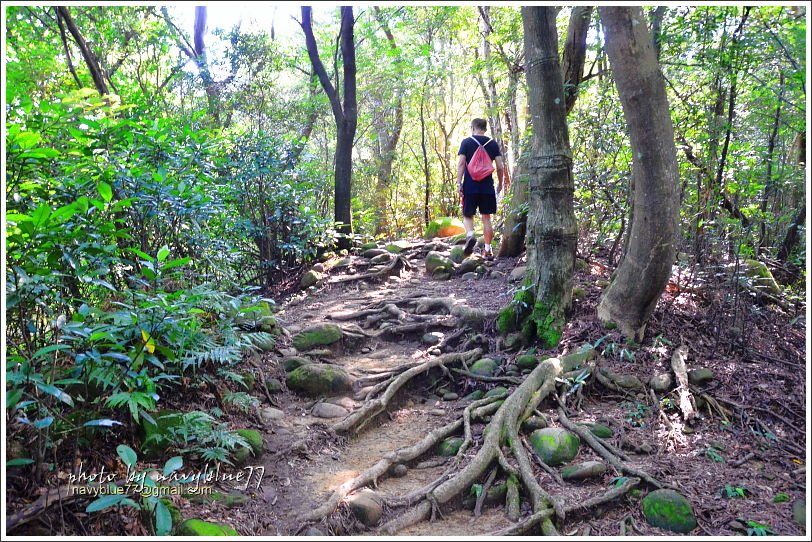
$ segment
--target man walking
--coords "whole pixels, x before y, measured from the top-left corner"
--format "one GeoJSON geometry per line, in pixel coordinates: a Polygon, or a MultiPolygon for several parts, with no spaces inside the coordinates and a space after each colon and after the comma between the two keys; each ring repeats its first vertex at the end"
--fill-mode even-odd
{"type": "Polygon", "coordinates": [[[474,216],[478,210],[482,219],[485,245],[483,255],[487,261],[493,261],[493,249],[491,245],[493,237],[493,229],[490,216],[497,211],[496,193],[501,193],[505,174],[504,163],[498,143],[492,139],[484,135],[487,128],[487,121],[479,118],[474,118],[471,125],[472,135],[462,141],[458,153],[458,173],[457,178],[458,190],[462,198],[463,220],[467,237],[464,249],[465,256],[472,254],[476,243],[474,232],[474,216]],[[498,184],[495,188],[492,173],[479,180],[474,179],[467,168],[479,147],[484,148],[490,160],[494,161],[498,177],[498,184]]]}

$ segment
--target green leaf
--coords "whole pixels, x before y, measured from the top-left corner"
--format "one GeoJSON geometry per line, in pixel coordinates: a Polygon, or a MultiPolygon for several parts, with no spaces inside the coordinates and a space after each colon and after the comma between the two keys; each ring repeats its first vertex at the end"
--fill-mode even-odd
{"type": "Polygon", "coordinates": [[[115,494],[113,495],[106,495],[98,498],[92,502],[87,506],[85,511],[88,513],[97,512],[121,504],[127,498],[126,494],[115,494]]]}
{"type": "Polygon", "coordinates": [[[10,409],[15,407],[21,398],[23,394],[23,390],[19,388],[15,388],[17,389],[13,389],[7,393],[6,404],[6,408],[10,409]]]}
{"type": "Polygon", "coordinates": [[[97,189],[99,193],[105,202],[111,202],[113,195],[111,186],[107,183],[102,181],[98,183],[97,189]]]}
{"type": "Polygon", "coordinates": [[[124,425],[120,422],[115,420],[109,419],[98,419],[96,420],[92,420],[84,423],[83,426],[90,427],[111,427],[117,425],[124,425]]]}
{"type": "Polygon", "coordinates": [[[155,511],[155,534],[159,536],[164,536],[169,534],[172,528],[172,521],[171,514],[166,506],[160,500],[156,502],[155,511]]]}
{"type": "Polygon", "coordinates": [[[157,257],[158,262],[163,262],[168,256],[170,253],[170,249],[165,245],[158,250],[157,257]]]}
{"type": "Polygon", "coordinates": [[[175,456],[166,461],[164,466],[163,473],[165,476],[179,469],[183,466],[183,460],[181,456],[175,456]]]}
{"type": "Polygon", "coordinates": [[[73,406],[73,400],[68,394],[56,387],[45,383],[38,382],[35,386],[43,392],[55,397],[59,400],[69,405],[69,406],[73,406]]]}
{"type": "Polygon", "coordinates": [[[50,207],[46,204],[42,204],[33,212],[32,217],[32,221],[35,227],[38,228],[45,225],[48,221],[51,215],[52,211],[50,207]]]}
{"type": "Polygon", "coordinates": [[[126,445],[120,444],[116,449],[118,455],[123,461],[126,465],[131,467],[134,466],[137,460],[137,454],[133,449],[126,445]]]}
{"type": "Polygon", "coordinates": [[[32,360],[35,360],[43,358],[48,354],[55,351],[60,350],[69,350],[72,348],[68,345],[56,344],[41,348],[36,351],[32,357],[32,360]]]}
{"type": "Polygon", "coordinates": [[[164,264],[161,268],[162,270],[166,270],[185,265],[191,261],[191,257],[183,257],[185,258],[175,259],[170,261],[164,264]]]}
{"type": "Polygon", "coordinates": [[[25,466],[23,465],[33,464],[35,460],[28,458],[16,458],[10,460],[6,462],[6,467],[25,466]]]}
{"type": "Polygon", "coordinates": [[[49,416],[44,418],[37,420],[33,422],[33,426],[39,429],[43,429],[51,426],[54,420],[54,416],[49,416]]]}

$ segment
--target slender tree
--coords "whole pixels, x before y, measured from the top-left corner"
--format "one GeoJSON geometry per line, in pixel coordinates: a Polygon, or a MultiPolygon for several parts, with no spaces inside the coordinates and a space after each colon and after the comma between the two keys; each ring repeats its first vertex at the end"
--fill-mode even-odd
{"type": "Polygon", "coordinates": [[[664,83],[644,14],[639,7],[603,7],[598,10],[606,30],[606,47],[629,131],[634,159],[632,172],[633,200],[629,234],[623,256],[598,307],[598,316],[601,321],[614,322],[624,334],[638,341],[642,340],[646,325],[670,276],[675,256],[675,240],[678,230],[678,172],[673,128],[664,83]]]}
{"type": "Polygon", "coordinates": [[[308,6],[301,6],[302,17],[301,26],[305,34],[306,46],[311,63],[330,102],[336,124],[337,138],[335,154],[334,194],[335,218],[340,233],[344,234],[339,241],[339,247],[348,249],[350,242],[349,237],[352,233],[351,198],[352,166],[352,152],[357,123],[356,68],[354,34],[354,20],[352,6],[341,6],[340,41],[340,49],[343,62],[343,101],[336,86],[334,86],[320,58],[317,45],[312,28],[312,8],[308,6]]]}

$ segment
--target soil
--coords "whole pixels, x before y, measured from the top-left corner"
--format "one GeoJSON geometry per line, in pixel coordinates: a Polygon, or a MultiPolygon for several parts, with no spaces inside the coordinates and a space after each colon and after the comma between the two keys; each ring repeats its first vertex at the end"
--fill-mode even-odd
{"type": "MultiPolygon", "coordinates": [[[[615,373],[635,375],[646,384],[654,374],[669,372],[671,355],[678,345],[688,346],[688,369],[703,367],[713,370],[714,379],[694,395],[713,397],[724,410],[700,402],[698,419],[691,425],[684,424],[675,391],[657,395],[661,416],[646,390],[627,392],[608,389],[592,377],[586,381],[570,419],[576,422],[600,422],[613,429],[612,445],[628,441],[638,448],[648,446],[650,453],[628,453],[633,465],[674,486],[691,501],[699,525],[691,535],[725,536],[746,534],[747,521],[762,524],[781,536],[805,535],[804,528],[793,521],[792,504],[806,498],[806,307],[800,301],[782,308],[751,295],[712,274],[700,274],[685,266],[675,273],[650,322],[642,345],[629,344],[615,331],[605,329],[596,321],[596,306],[611,271],[600,254],[578,268],[574,282],[585,294],[574,301],[571,319],[558,348],[541,353],[556,357],[591,342],[599,353],[598,365],[615,373]],[[781,493],[787,496],[785,502],[774,502],[781,493]]],[[[432,430],[458,418],[468,402],[461,398],[475,388],[488,390],[498,383],[416,377],[398,393],[397,399],[356,437],[339,437],[330,427],[338,420],[312,417],[313,400],[284,389],[273,397],[271,405],[285,412],[283,419],[264,425],[256,413],[232,414],[231,426],[259,428],[264,435],[265,453],[256,463],[266,469],[258,487],[230,489],[250,496],[246,505],[230,509],[221,504],[196,504],[173,496],[184,516],[226,523],[243,535],[281,536],[302,535],[312,526],[329,535],[376,535],[356,521],[344,502],[330,519],[311,525],[302,524],[298,516],[321,505],[335,489],[369,467],[388,452],[413,444],[432,430]],[[456,392],[461,399],[444,402],[440,388],[456,392]]],[[[507,305],[518,286],[507,278],[522,259],[504,257],[489,264],[485,278],[436,280],[426,275],[418,248],[405,253],[414,267],[388,279],[333,283],[349,269],[332,269],[324,284],[295,294],[282,301],[279,320],[286,332],[276,350],[250,361],[266,374],[285,382],[281,358],[295,353],[289,336],[313,324],[332,321],[330,316],[363,309],[378,301],[419,297],[450,297],[470,307],[497,310],[507,305]]],[[[367,338],[360,346],[322,352],[317,361],[341,366],[356,377],[430,358],[429,347],[421,342],[421,332],[395,339],[367,338]]],[[[652,488],[641,487],[642,491],[558,523],[559,532],[569,535],[616,536],[622,533],[649,537],[673,535],[646,523],[639,500],[652,488]]],[[[437,517],[398,532],[404,536],[483,535],[510,526],[503,502],[486,506],[477,519],[456,500],[445,504],[437,517]]],[[[547,473],[535,466],[540,486],[569,505],[604,493],[622,475],[610,469],[600,479],[559,484],[547,473]]],[[[382,497],[395,497],[424,486],[444,472],[446,464],[419,468],[410,464],[406,477],[383,476],[374,489],[382,497]]],[[[509,366],[518,353],[498,351],[498,335],[491,320],[485,326],[491,357],[509,366]]],[[[121,510],[116,520],[115,532],[142,534],[135,512],[121,510]]],[[[98,514],[76,534],[111,533],[98,514]]],[[[558,426],[555,404],[548,400],[538,408],[558,426]]],[[[583,444],[575,462],[600,458],[583,444]]],[[[348,393],[343,405],[358,408],[363,398],[348,393]]],[[[354,255],[350,272],[365,273],[362,259],[354,255]]],[[[384,522],[405,510],[400,508],[384,510],[384,522]]],[[[476,453],[476,444],[465,453],[468,459],[476,453]]],[[[529,513],[529,504],[523,498],[522,514],[529,513]]],[[[438,458],[429,453],[418,461],[438,458]]],[[[253,392],[267,406],[266,396],[253,392]]],[[[364,322],[335,322],[344,325],[364,322]]]]}
{"type": "MultiPolygon", "coordinates": [[[[732,330],[729,285],[713,284],[700,288],[676,274],[653,317],[642,345],[627,345],[618,334],[601,328],[594,316],[603,280],[609,280],[609,270],[597,260],[577,273],[575,284],[585,289],[585,297],[575,302],[571,322],[556,354],[597,340],[601,366],[621,374],[635,374],[645,383],[656,373],[669,372],[672,349],[681,343],[689,346],[688,368],[708,367],[716,376],[704,391],[718,400],[742,405],[727,412],[727,420],[705,406],[693,426],[684,426],[674,392],[659,397],[672,428],[655,415],[647,394],[611,392],[592,380],[584,389],[577,422],[598,421],[614,429],[613,445],[629,438],[636,446],[649,444],[652,454],[629,454],[633,464],[678,488],[693,504],[699,525],[692,535],[744,535],[747,521],[762,523],[781,535],[804,535],[804,530],[792,520],[792,502],[805,498],[805,425],[806,383],[798,376],[805,373],[805,321],[802,310],[792,314],[773,306],[760,306],[741,295],[737,324],[747,331],[732,330]],[[726,497],[724,486],[745,488],[744,496],[726,497]],[[782,492],[790,497],[786,503],[772,501],[782,492]]],[[[265,438],[276,452],[265,455],[267,472],[274,473],[263,481],[263,492],[274,495],[274,505],[258,498],[241,510],[232,523],[241,533],[263,535],[303,534],[305,527],[296,516],[321,504],[337,487],[372,465],[388,452],[415,443],[429,431],[453,419],[466,404],[463,400],[443,402],[425,380],[409,384],[396,404],[357,437],[345,440],[329,435],[329,422],[307,415],[308,400],[286,392],[280,401],[286,414],[285,422],[265,438]],[[285,446],[303,437],[309,439],[306,453],[286,451],[285,446]],[[441,417],[430,412],[439,408],[446,413],[441,417]]],[[[376,301],[419,295],[429,297],[450,296],[470,306],[498,310],[509,301],[516,287],[507,280],[510,272],[522,259],[497,259],[484,279],[435,280],[427,277],[419,259],[414,269],[380,283],[373,282],[326,286],[284,304],[283,325],[292,332],[327,319],[333,313],[359,310],[376,301]]],[[[588,514],[570,517],[559,527],[563,534],[616,536],[622,531],[653,537],[672,534],[645,523],[639,497],[628,497],[588,514]]],[[[509,526],[503,503],[486,508],[478,519],[460,506],[451,506],[433,521],[422,522],[397,534],[413,536],[481,535],[509,526]]],[[[345,352],[325,361],[341,365],[355,375],[427,357],[418,333],[399,342],[372,340],[366,343],[367,352],[345,352]]],[[[599,480],[558,485],[548,473],[538,469],[538,479],[546,490],[570,504],[603,493],[620,473],[610,471],[599,480]]],[[[444,466],[409,470],[406,477],[381,479],[375,491],[386,497],[405,493],[425,485],[444,471],[444,466]]],[[[353,521],[347,509],[341,507],[333,520],[316,525],[323,533],[341,535],[376,534],[353,521]]],[[[444,385],[463,397],[472,382],[457,382],[444,385]]],[[[577,461],[599,458],[586,446],[582,446],[577,461]]],[[[490,355],[509,363],[516,354],[492,351],[490,355]]],[[[264,362],[273,369],[279,358],[270,356],[264,362]]],[[[547,403],[545,411],[555,421],[555,409],[547,403]]],[[[490,328],[493,346],[497,334],[490,328]]],[[[390,510],[384,520],[398,513],[390,510]]]]}

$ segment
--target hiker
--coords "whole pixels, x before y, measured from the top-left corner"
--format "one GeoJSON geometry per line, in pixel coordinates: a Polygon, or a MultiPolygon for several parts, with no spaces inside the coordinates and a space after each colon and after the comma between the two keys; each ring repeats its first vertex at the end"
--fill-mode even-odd
{"type": "Polygon", "coordinates": [[[474,231],[474,216],[478,209],[482,219],[484,234],[484,258],[489,261],[493,261],[493,249],[491,245],[493,234],[491,215],[497,211],[496,194],[502,191],[505,169],[499,145],[496,141],[484,135],[487,128],[487,121],[476,117],[471,124],[472,136],[463,139],[458,152],[457,181],[463,209],[463,220],[467,237],[464,249],[464,256],[472,255],[476,242],[474,231]],[[491,162],[495,162],[498,179],[498,184],[495,190],[492,173],[493,169],[491,162]],[[474,157],[479,148],[484,150],[480,157],[474,157]]]}

